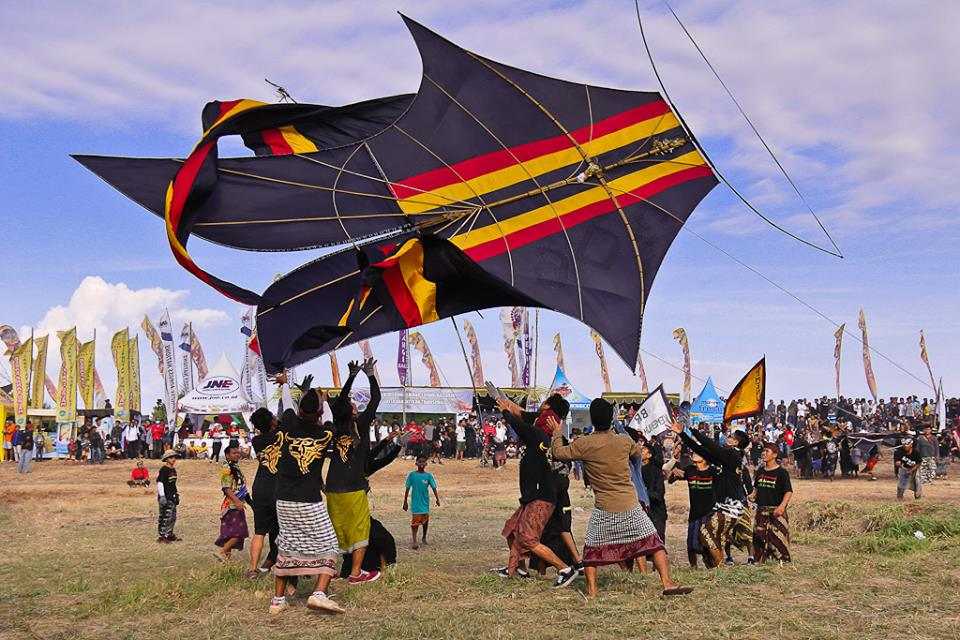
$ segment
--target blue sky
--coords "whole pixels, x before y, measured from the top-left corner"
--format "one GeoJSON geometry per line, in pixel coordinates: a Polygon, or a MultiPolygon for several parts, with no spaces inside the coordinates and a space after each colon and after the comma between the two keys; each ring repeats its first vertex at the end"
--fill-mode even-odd
{"type": "MultiPolygon", "coordinates": [[[[78,324],[83,338],[102,336],[169,307],[176,322],[193,320],[211,361],[223,350],[239,365],[238,308],[174,265],[159,220],[130,203],[70,159],[69,152],[182,157],[198,136],[200,108],[210,98],[274,99],[263,77],[282,83],[301,101],[335,104],[417,89],[420,60],[395,10],[402,10],[469,49],[504,62],[546,74],[595,84],[649,90],[657,87],[642,49],[631,2],[521,3],[494,0],[468,3],[354,3],[232,3],[229,7],[170,2],[155,4],[46,3],[40,8],[0,5],[0,145],[0,214],[5,224],[6,289],[0,322],[43,332],[78,324]]],[[[956,111],[960,70],[950,28],[960,17],[960,8],[947,4],[879,6],[871,2],[828,3],[676,2],[679,12],[847,254],[842,261],[808,249],[763,224],[719,186],[697,209],[687,226],[856,332],[856,311],[866,309],[873,346],[922,380],[928,378],[918,356],[918,332],[925,328],[934,371],[953,395],[960,386],[956,334],[959,224],[957,220],[960,117],[956,111]]],[[[727,390],[760,355],[767,354],[771,396],[832,394],[834,326],[690,233],[681,233],[659,272],[647,309],[642,347],[676,366],[682,358],[670,332],[682,325],[690,337],[695,377],[711,376],[727,390]]],[[[713,158],[759,207],[785,226],[820,244],[826,241],[661,4],[642,3],[648,31],[668,89],[713,158]]],[[[552,334],[561,331],[571,380],[587,394],[600,393],[599,370],[586,327],[551,312],[542,312],[538,380],[549,380],[553,370],[552,334]]],[[[245,254],[195,240],[191,252],[210,270],[256,289],[316,254],[245,254]]],[[[467,374],[449,320],[423,329],[449,384],[466,384],[467,374]]],[[[470,318],[478,329],[488,377],[508,383],[497,311],[470,318]]],[[[925,386],[875,353],[873,360],[881,395],[930,393],[925,386]]],[[[857,341],[848,336],[844,343],[843,392],[857,397],[867,394],[857,341]]],[[[651,383],[679,389],[680,372],[648,356],[644,360],[651,383]]],[[[373,340],[385,383],[394,383],[395,336],[373,340]]],[[[146,399],[158,396],[160,382],[145,344],[141,355],[146,399]]],[[[639,384],[608,349],[614,387],[634,390],[639,384]]],[[[105,339],[100,341],[98,368],[110,392],[113,376],[105,339]]],[[[306,368],[329,382],[326,359],[306,368]]],[[[342,363],[359,352],[353,347],[340,356],[342,363]]],[[[51,374],[60,360],[51,352],[51,374]]]]}

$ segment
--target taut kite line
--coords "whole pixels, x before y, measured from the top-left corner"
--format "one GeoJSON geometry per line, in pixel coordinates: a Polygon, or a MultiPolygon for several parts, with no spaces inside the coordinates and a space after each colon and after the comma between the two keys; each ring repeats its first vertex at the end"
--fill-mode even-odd
{"type": "Polygon", "coordinates": [[[421,55],[423,70],[419,92],[338,107],[243,100],[209,103],[203,111],[204,135],[186,160],[77,156],[78,161],[130,198],[165,219],[168,239],[176,260],[197,277],[235,301],[257,305],[257,332],[266,368],[272,373],[360,340],[475,310],[514,305],[552,309],[578,319],[598,331],[625,362],[636,363],[644,306],[662,260],[684,221],[718,181],[670,106],[658,92],[624,91],[558,80],[501,64],[464,50],[404,16],[421,55]],[[291,271],[258,294],[209,273],[195,263],[185,247],[191,234],[234,248],[257,251],[292,251],[339,245],[343,248],[291,271]],[[257,157],[219,159],[216,152],[219,137],[239,134],[257,157]]]}

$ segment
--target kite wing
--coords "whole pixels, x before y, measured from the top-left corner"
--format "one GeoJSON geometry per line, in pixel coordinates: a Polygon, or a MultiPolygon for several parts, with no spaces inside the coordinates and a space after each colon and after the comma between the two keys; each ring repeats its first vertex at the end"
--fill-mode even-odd
{"type": "Polygon", "coordinates": [[[717,182],[680,120],[659,93],[615,90],[553,79],[497,63],[462,49],[405,17],[423,60],[423,76],[418,93],[338,108],[243,101],[212,103],[205,108],[203,137],[186,161],[79,158],[86,166],[148,209],[164,215],[171,246],[179,262],[199,277],[232,298],[258,305],[258,334],[267,368],[276,371],[362,339],[477,309],[516,305],[545,307],[573,316],[598,331],[625,362],[636,362],[643,309],[662,259],[688,215],[717,182]],[[285,276],[258,295],[203,271],[186,253],[186,239],[193,233],[215,242],[251,250],[291,250],[349,243],[353,246],[313,261],[285,276]],[[216,139],[238,133],[259,155],[253,158],[216,159],[216,139]]]}

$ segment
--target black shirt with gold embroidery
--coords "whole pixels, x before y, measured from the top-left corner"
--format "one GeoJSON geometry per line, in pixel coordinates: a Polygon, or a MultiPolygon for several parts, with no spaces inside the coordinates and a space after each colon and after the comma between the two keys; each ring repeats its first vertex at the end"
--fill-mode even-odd
{"type": "MultiPolygon", "coordinates": [[[[327,474],[325,490],[329,493],[347,493],[357,491],[366,491],[369,487],[366,470],[367,459],[370,448],[369,431],[381,398],[381,393],[376,378],[368,375],[370,388],[370,400],[365,409],[355,419],[355,431],[352,425],[344,423],[336,428],[330,447],[330,462],[327,474]]],[[[343,415],[351,409],[347,405],[350,401],[349,391],[354,377],[350,377],[336,401],[344,403],[341,411],[334,411],[334,415],[343,415]]]]}
{"type": "Polygon", "coordinates": [[[325,452],[333,437],[333,431],[316,423],[307,422],[288,413],[283,420],[283,428],[277,432],[276,441],[278,452],[275,459],[276,471],[276,499],[284,501],[310,503],[322,502],[323,481],[321,471],[325,452]]]}
{"type": "Polygon", "coordinates": [[[252,438],[252,445],[258,459],[258,467],[252,486],[253,500],[257,503],[267,504],[276,500],[276,475],[277,463],[280,454],[279,429],[263,433],[259,433],[252,438]]]}

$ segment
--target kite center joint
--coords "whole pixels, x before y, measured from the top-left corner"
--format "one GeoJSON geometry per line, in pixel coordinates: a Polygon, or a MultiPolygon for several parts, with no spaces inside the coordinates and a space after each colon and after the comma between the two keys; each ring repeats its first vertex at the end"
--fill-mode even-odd
{"type": "Polygon", "coordinates": [[[603,169],[595,162],[590,161],[585,170],[577,175],[576,179],[578,183],[583,183],[590,179],[601,179],[603,176],[603,169]]]}

